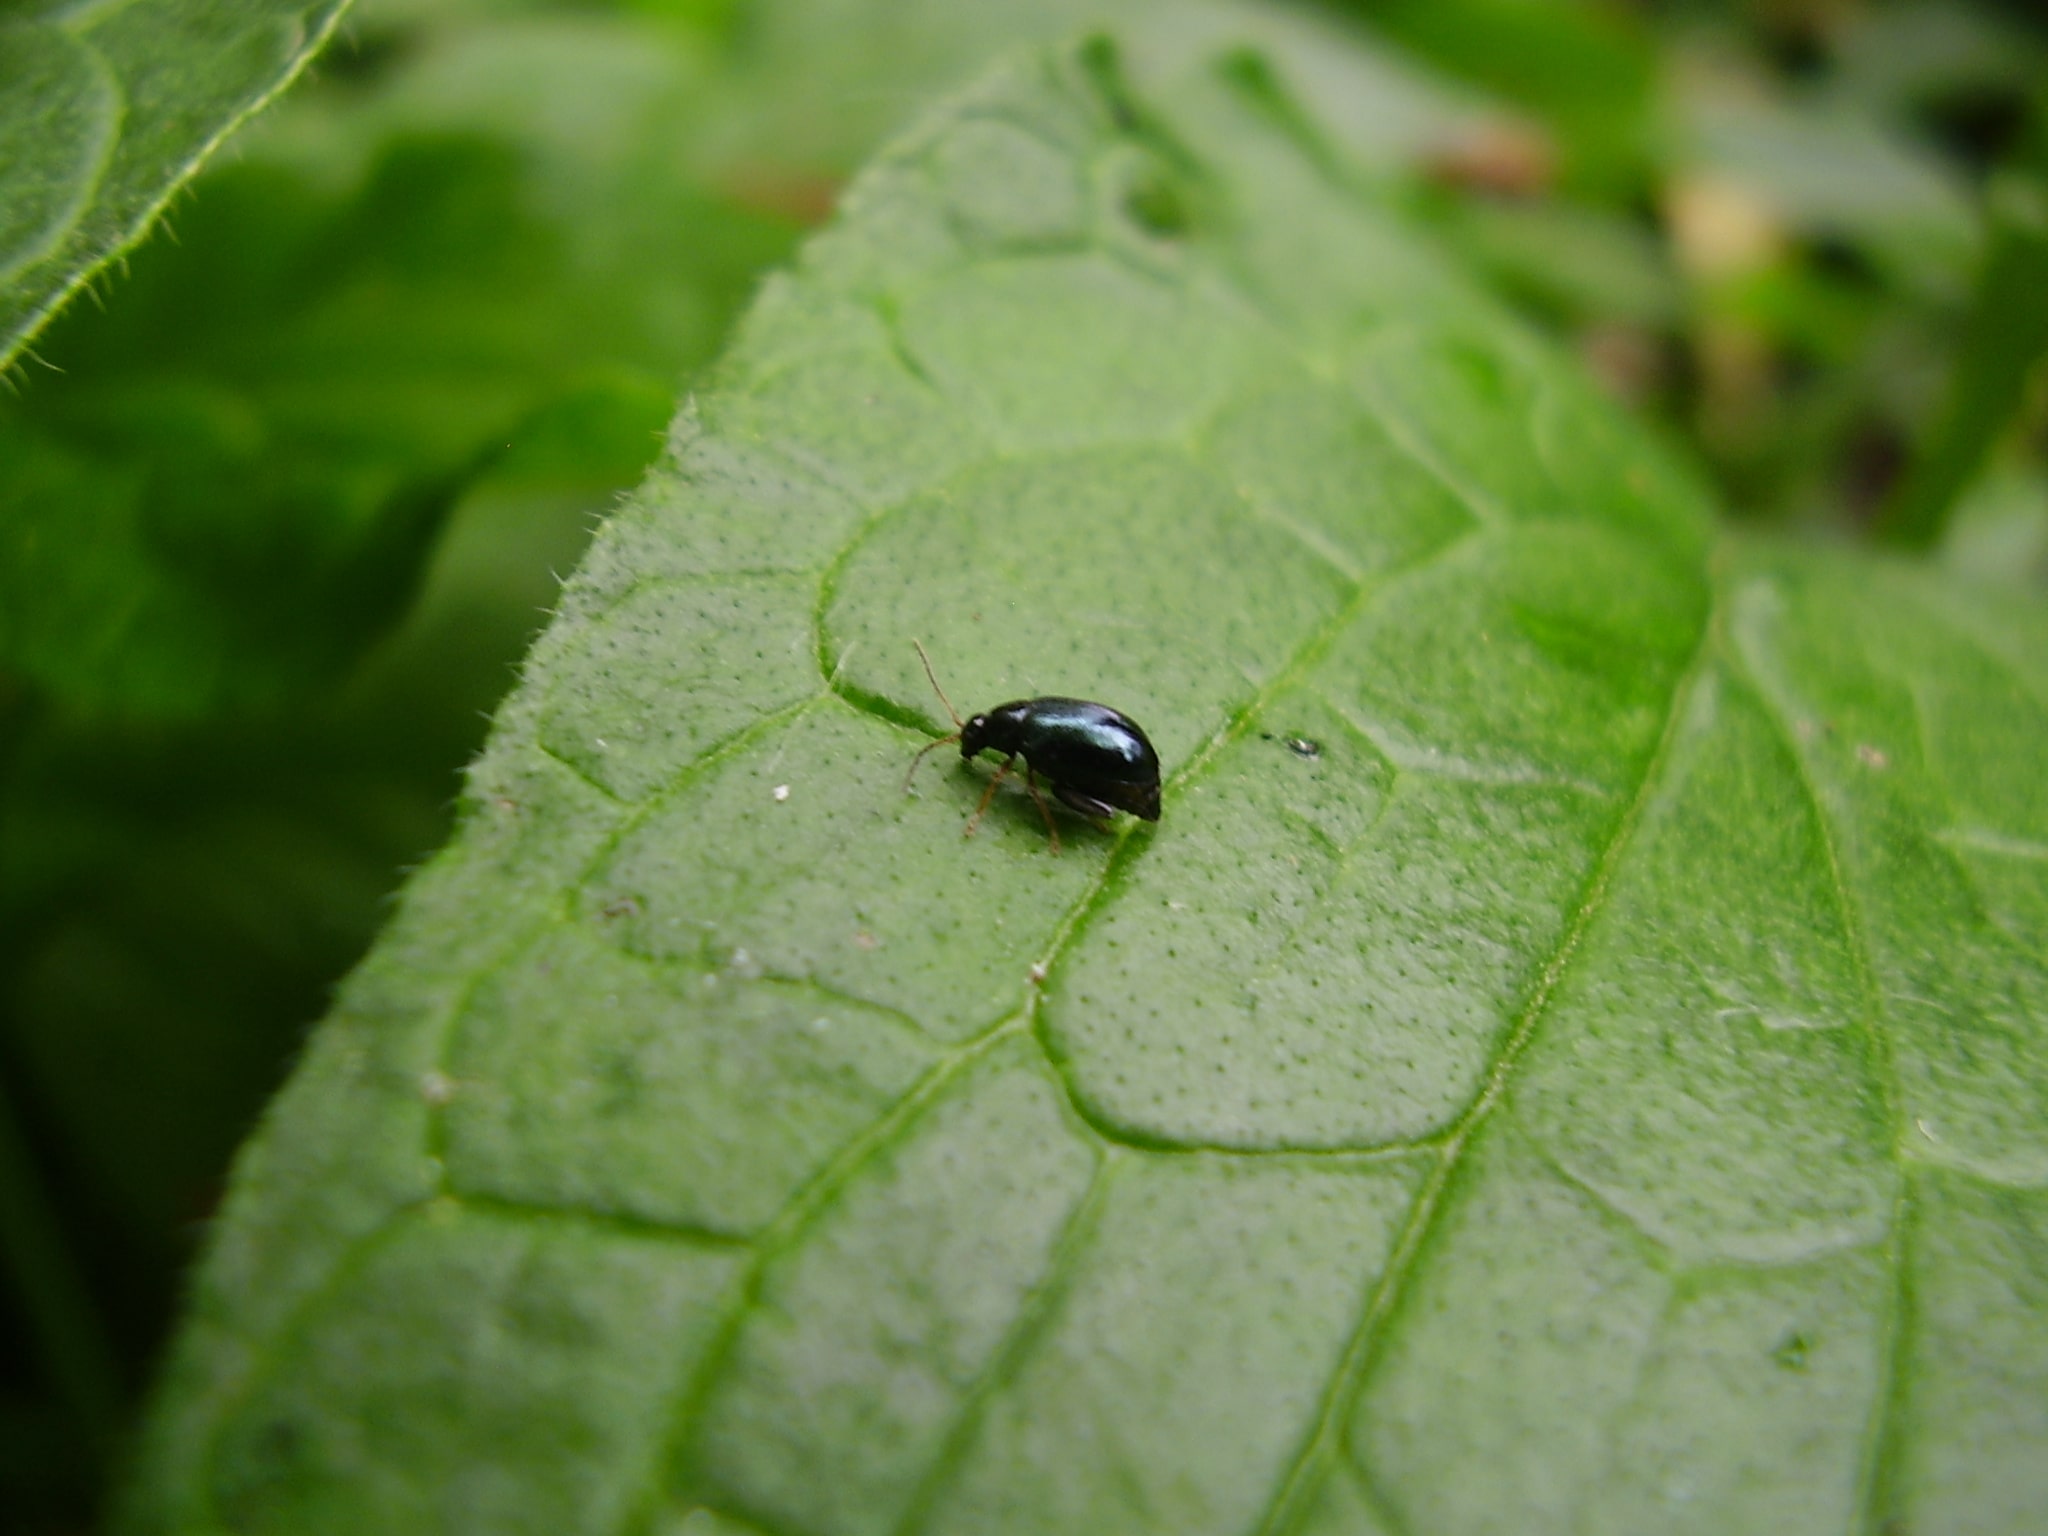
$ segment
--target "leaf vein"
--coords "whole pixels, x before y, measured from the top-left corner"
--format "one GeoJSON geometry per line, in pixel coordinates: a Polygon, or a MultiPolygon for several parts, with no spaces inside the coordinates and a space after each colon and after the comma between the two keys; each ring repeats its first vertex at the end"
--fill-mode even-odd
{"type": "Polygon", "coordinates": [[[733,1300],[711,1330],[711,1341],[696,1369],[677,1388],[665,1410],[668,1421],[650,1483],[626,1529],[649,1529],[659,1508],[664,1478],[679,1464],[704,1415],[717,1381],[737,1344],[743,1324],[760,1301],[770,1267],[797,1245],[811,1221],[874,1159],[901,1141],[915,1122],[938,1103],[971,1066],[1022,1026],[1022,1016],[1015,1014],[938,1059],[910,1089],[864,1133],[852,1141],[796,1191],[754,1241],[754,1256],[737,1286],[733,1300]]]}
{"type": "MultiPolygon", "coordinates": [[[[1230,743],[1242,737],[1262,715],[1272,699],[1301,680],[1351,626],[1364,617],[1374,600],[1395,586],[1448,557],[1485,532],[1474,526],[1451,536],[1404,565],[1356,587],[1348,600],[1298,647],[1293,655],[1237,710],[1230,714],[1167,781],[1166,787],[1178,794],[1199,777],[1230,743]]],[[[1059,925],[1034,971],[1041,978],[1049,975],[1106,906],[1118,886],[1125,864],[1150,843],[1150,835],[1125,831],[1092,885],[1082,894],[1059,925]]],[[[1035,1040],[1057,1075],[1073,1111],[1107,1139],[1135,1145],[1088,1104],[1063,1050],[1050,1035],[1040,1003],[1043,994],[1035,985],[1026,1001],[1035,1040]]]]}
{"type": "Polygon", "coordinates": [[[1089,1186],[1068,1217],[1045,1274],[1013,1321],[981,1377],[972,1385],[952,1428],[910,1500],[895,1536],[912,1536],[924,1528],[934,1502],[948,1478],[966,1456],[988,1400],[1015,1378],[1069,1287],[1074,1274],[1099,1226],[1108,1191],[1118,1165],[1113,1155],[1099,1155],[1089,1186]]]}
{"type": "MultiPolygon", "coordinates": [[[[1780,701],[1766,688],[1745,655],[1730,658],[1761,708],[1788,759],[1811,810],[1823,848],[1831,892],[1850,945],[1863,1002],[1856,1015],[1874,1066],[1891,1131],[1893,1157],[1901,1163],[1904,1125],[1903,1091],[1888,1032],[1883,1026],[1885,993],[1877,983],[1872,950],[1862,912],[1852,896],[1842,867],[1836,821],[1816,783],[1780,701]]],[[[1886,1471],[1901,1425],[1913,1306],[1909,1276],[1910,1179],[1901,1165],[1889,1226],[1889,1256],[1892,1284],[1887,1303],[1883,1380],[1877,1391],[1861,1457],[1859,1528],[1876,1536],[1886,1527],[1886,1471]]],[[[1925,765],[1924,723],[1914,700],[1925,765]]]]}
{"type": "Polygon", "coordinates": [[[1659,736],[1632,797],[1586,883],[1566,928],[1493,1060],[1477,1095],[1446,1137],[1436,1167],[1424,1183],[1378,1283],[1369,1294],[1359,1322],[1326,1391],[1316,1423],[1259,1529],[1261,1536],[1282,1536],[1299,1528],[1312,1509],[1312,1498],[1336,1455],[1343,1422],[1361,1389],[1443,1211],[1453,1179],[1461,1170],[1464,1151],[1506,1091],[1511,1076],[1530,1043],[1558,985],[1600,910],[1672,751],[1689,700],[1703,672],[1715,626],[1711,612],[1704,618],[1691,660],[1674,683],[1659,736]]]}

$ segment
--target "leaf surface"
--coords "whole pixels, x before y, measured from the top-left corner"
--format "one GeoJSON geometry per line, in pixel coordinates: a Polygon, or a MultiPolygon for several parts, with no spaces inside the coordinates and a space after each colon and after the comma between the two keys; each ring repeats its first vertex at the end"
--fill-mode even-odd
{"type": "Polygon", "coordinates": [[[2048,804],[2048,625],[2039,608],[1902,566],[1721,536],[1692,482],[1366,193],[1284,81],[1205,52],[1117,67],[1093,48],[1027,56],[881,155],[789,275],[773,280],[655,476],[601,535],[472,775],[463,831],[422,876],[242,1161],[130,1501],[134,1531],[1193,1532],[2018,1530],[2048,1492],[2048,804]],[[917,667],[919,637],[962,706],[1059,691],[1101,697],[1142,721],[1166,765],[1158,826],[1065,824],[1059,858],[1027,797],[1000,792],[973,839],[960,836],[992,769],[909,758],[947,723],[917,667]]]}
{"type": "Polygon", "coordinates": [[[74,4],[31,0],[0,20],[0,369],[10,363],[57,307],[104,264],[137,240],[175,192],[231,130],[292,78],[325,40],[343,8],[343,0],[127,0],[74,4]]]}

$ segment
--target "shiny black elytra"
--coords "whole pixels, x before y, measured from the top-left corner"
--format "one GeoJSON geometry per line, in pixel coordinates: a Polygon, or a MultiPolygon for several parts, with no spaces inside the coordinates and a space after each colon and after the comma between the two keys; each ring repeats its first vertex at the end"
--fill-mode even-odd
{"type": "Polygon", "coordinates": [[[922,645],[913,640],[930,682],[957,728],[954,733],[931,742],[917,753],[905,778],[906,794],[919,763],[930,751],[957,739],[963,760],[971,760],[987,749],[1005,754],[1005,761],[990,781],[963,834],[971,837],[1004,776],[1021,757],[1024,763],[1027,788],[1046,822],[1054,855],[1060,851],[1059,834],[1036,782],[1041,774],[1057,799],[1089,817],[1106,818],[1121,810],[1155,823],[1160,817],[1160,775],[1157,755],[1141,728],[1121,712],[1100,703],[1052,695],[1006,703],[962,721],[941,688],[922,645]]]}

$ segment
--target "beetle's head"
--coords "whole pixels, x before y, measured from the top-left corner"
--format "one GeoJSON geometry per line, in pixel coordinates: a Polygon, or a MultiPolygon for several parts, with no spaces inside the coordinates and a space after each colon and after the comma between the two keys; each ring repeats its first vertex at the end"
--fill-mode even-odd
{"type": "Polygon", "coordinates": [[[973,759],[988,745],[989,717],[985,712],[971,716],[962,726],[960,733],[960,748],[962,759],[973,759]]]}

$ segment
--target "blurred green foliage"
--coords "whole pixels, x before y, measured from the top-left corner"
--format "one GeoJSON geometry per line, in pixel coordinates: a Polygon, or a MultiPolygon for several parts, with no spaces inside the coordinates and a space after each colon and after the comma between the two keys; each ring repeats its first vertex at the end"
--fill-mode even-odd
{"type": "Polygon", "coordinates": [[[141,1384],[229,1154],[383,914],[397,877],[444,836],[455,779],[596,516],[645,472],[690,372],[710,358],[761,270],[784,256],[800,224],[696,173],[687,154],[707,56],[701,32],[661,20],[542,14],[491,22],[370,11],[359,18],[310,83],[250,132],[92,303],[75,304],[39,341],[0,407],[0,1054],[4,1084],[9,1319],[0,1364],[0,1504],[36,1528],[71,1529],[99,1477],[83,1420],[106,1449],[141,1384]]]}
{"type": "Polygon", "coordinates": [[[0,9],[0,368],[13,363],[36,332],[107,262],[145,237],[172,197],[227,136],[289,84],[324,46],[348,0],[237,0],[230,4],[172,0],[131,0],[119,5],[74,5],[45,0],[20,0],[0,9]]]}
{"type": "MultiPolygon", "coordinates": [[[[1213,17],[1195,0],[956,4],[949,0],[632,0],[614,5],[364,0],[305,81],[174,205],[167,227],[44,332],[0,399],[0,1302],[0,1502],[26,1530],[79,1530],[168,1317],[177,1278],[238,1140],[378,921],[397,878],[445,833],[456,776],[596,515],[645,471],[688,380],[715,355],[738,308],[876,139],[1000,48],[1110,18],[1213,17]]],[[[1389,93],[1354,116],[1446,244],[1582,353],[1596,375],[1706,464],[1744,518],[1853,536],[1888,529],[1984,580],[2048,585],[2044,105],[2026,94],[2048,71],[2048,40],[2022,7],[1782,1],[1637,7],[1587,0],[1329,0],[1325,13],[1387,40],[1389,93]]]]}

